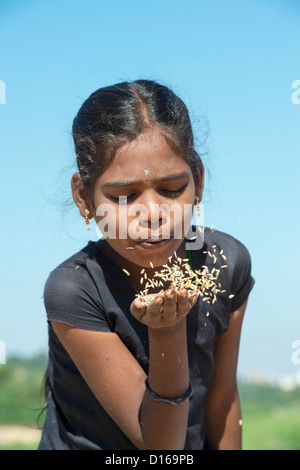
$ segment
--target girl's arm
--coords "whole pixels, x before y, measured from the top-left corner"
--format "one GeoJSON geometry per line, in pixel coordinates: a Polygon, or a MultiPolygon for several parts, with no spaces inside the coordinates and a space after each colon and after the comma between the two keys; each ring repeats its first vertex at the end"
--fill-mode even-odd
{"type": "Polygon", "coordinates": [[[242,447],[242,422],[240,404],[237,386],[236,377],[241,329],[244,315],[247,303],[247,300],[241,307],[232,313],[228,331],[219,337],[215,346],[215,366],[213,378],[208,394],[205,423],[206,421],[206,438],[209,445],[215,450],[240,450],[242,447]]]}
{"type": "MultiPolygon", "coordinates": [[[[79,329],[57,322],[52,322],[53,327],[57,335],[100,403],[137,448],[142,449],[176,450],[184,448],[188,415],[188,400],[180,405],[173,405],[152,400],[145,391],[145,373],[136,360],[115,333],[98,332],[79,329]]],[[[164,317],[160,312],[162,303],[154,303],[145,310],[137,300],[133,303],[132,314],[140,321],[148,325],[149,339],[149,370],[148,379],[150,388],[157,394],[164,397],[175,398],[185,395],[189,386],[189,374],[186,338],[186,316],[190,308],[188,299],[178,296],[178,301],[159,294],[164,306],[164,317]]]]}

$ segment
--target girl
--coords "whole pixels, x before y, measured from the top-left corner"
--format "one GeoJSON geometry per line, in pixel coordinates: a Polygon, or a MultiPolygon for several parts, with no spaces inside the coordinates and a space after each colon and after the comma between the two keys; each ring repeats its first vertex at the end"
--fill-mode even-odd
{"type": "Polygon", "coordinates": [[[85,101],[73,122],[73,134],[79,171],[72,176],[73,198],[89,229],[89,220],[93,217],[106,235],[97,242],[91,242],[75,255],[65,261],[50,274],[45,287],[44,298],[49,330],[49,348],[47,413],[39,449],[112,449],[116,450],[145,449],[235,449],[241,449],[241,415],[236,380],[236,373],[241,327],[249,293],[253,285],[250,258],[247,250],[239,241],[224,233],[205,229],[203,247],[195,249],[186,239],[186,228],[191,222],[191,212],[184,209],[196,205],[197,209],[202,198],[204,169],[200,158],[195,150],[189,114],[183,102],[168,88],[152,81],[140,80],[99,89],[85,101]],[[178,288],[169,281],[181,275],[186,269],[189,285],[182,281],[178,288]]]}

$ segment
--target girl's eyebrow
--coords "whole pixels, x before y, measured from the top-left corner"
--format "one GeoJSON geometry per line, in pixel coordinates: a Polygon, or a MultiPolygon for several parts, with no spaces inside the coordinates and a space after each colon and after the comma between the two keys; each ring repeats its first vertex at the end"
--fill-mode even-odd
{"type": "MultiPolygon", "coordinates": [[[[121,187],[135,185],[139,184],[144,183],[144,179],[139,181],[126,181],[108,182],[103,184],[103,187],[121,187]]],[[[186,172],[182,172],[182,173],[173,174],[163,178],[158,178],[150,180],[155,183],[160,182],[171,181],[184,178],[189,176],[190,175],[186,172]]]]}

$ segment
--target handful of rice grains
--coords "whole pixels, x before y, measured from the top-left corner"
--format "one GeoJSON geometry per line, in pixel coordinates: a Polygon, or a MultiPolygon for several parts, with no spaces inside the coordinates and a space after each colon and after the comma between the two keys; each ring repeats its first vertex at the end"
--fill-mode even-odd
{"type": "MultiPolygon", "coordinates": [[[[148,306],[155,297],[155,295],[151,296],[144,300],[143,297],[148,295],[149,289],[164,287],[165,284],[162,281],[169,283],[168,289],[174,289],[176,294],[183,289],[187,289],[189,300],[192,305],[191,299],[196,295],[200,295],[201,301],[214,304],[219,293],[223,293],[227,290],[222,289],[221,283],[217,281],[222,268],[223,269],[228,266],[223,264],[219,267],[212,267],[211,271],[207,266],[203,265],[200,269],[194,270],[190,267],[188,259],[180,259],[175,251],[174,256],[174,262],[171,264],[172,257],[169,258],[169,264],[163,265],[163,270],[156,271],[152,279],[148,278],[144,268],[141,272],[140,284],[145,288],[135,295],[142,300],[144,306],[148,306]]],[[[206,252],[212,259],[214,265],[217,261],[216,250],[216,244],[213,248],[214,253],[206,252]]],[[[222,260],[227,260],[221,249],[220,254],[222,260]]],[[[125,269],[126,275],[131,275],[125,269]]],[[[162,293],[166,290],[163,289],[158,292],[162,293]]],[[[233,293],[228,298],[234,298],[233,293]]],[[[151,269],[154,265],[150,262],[151,269]]]]}

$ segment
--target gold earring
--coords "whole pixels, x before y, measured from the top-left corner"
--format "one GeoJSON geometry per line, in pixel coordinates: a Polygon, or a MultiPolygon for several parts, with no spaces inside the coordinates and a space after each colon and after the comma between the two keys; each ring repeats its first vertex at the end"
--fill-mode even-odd
{"type": "Polygon", "coordinates": [[[200,214],[200,204],[199,206],[200,201],[198,196],[195,196],[196,205],[197,215],[199,218],[200,214]]]}
{"type": "Polygon", "coordinates": [[[86,208],[85,210],[85,216],[86,230],[89,231],[90,231],[89,217],[87,216],[89,216],[89,212],[86,208]]]}

